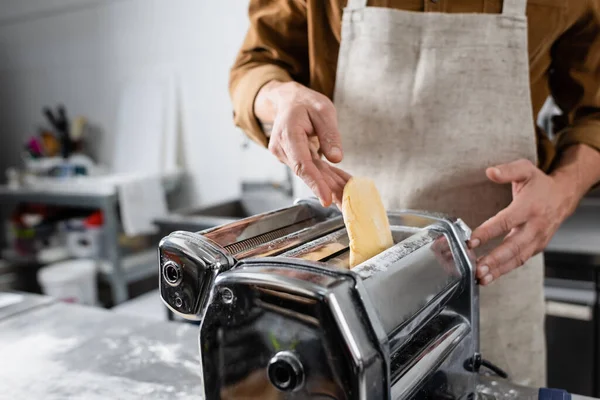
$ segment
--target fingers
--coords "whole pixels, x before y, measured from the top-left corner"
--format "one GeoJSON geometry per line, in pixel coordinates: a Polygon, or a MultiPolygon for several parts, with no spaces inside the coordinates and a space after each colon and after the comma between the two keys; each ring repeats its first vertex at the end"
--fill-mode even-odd
{"type": "MultiPolygon", "coordinates": [[[[485,222],[473,232],[472,237],[469,244],[471,248],[476,248],[488,242],[492,239],[508,233],[512,229],[519,226],[527,221],[531,217],[533,204],[527,200],[528,196],[524,197],[516,197],[510,205],[495,216],[485,222]]],[[[490,168],[486,172],[489,179],[497,183],[513,183],[513,196],[520,192],[527,185],[535,180],[534,178],[539,171],[536,166],[529,161],[523,159],[511,163],[505,164],[490,168]]]]}
{"type": "Polygon", "coordinates": [[[288,165],[288,161],[284,151],[280,143],[278,136],[273,136],[269,142],[268,146],[268,150],[282,163],[288,165]]]}
{"type": "Polygon", "coordinates": [[[332,165],[330,165],[331,170],[335,172],[344,182],[344,184],[348,182],[348,180],[350,180],[352,176],[348,173],[339,168],[336,167],[332,165]]]}
{"type": "Polygon", "coordinates": [[[331,165],[319,159],[320,160],[315,160],[315,163],[319,169],[327,179],[331,189],[332,193],[332,199],[336,206],[341,209],[342,203],[343,191],[347,180],[342,177],[331,165]]]}
{"type": "Polygon", "coordinates": [[[339,199],[340,204],[337,206],[341,209],[344,188],[351,177],[351,175],[344,171],[338,168],[328,164],[328,168],[335,177],[338,184],[339,191],[336,195],[339,199]]]}
{"type": "Polygon", "coordinates": [[[493,167],[486,170],[486,174],[489,179],[496,183],[503,184],[507,183],[529,181],[536,171],[536,166],[528,160],[522,159],[506,164],[504,164],[493,167]]]}
{"type": "Polygon", "coordinates": [[[536,237],[536,230],[527,224],[522,227],[516,229],[508,235],[502,244],[495,249],[489,254],[483,257],[478,261],[477,272],[477,278],[479,278],[482,285],[488,285],[496,279],[512,270],[521,266],[536,253],[537,246],[536,237]]]}
{"type": "Polygon", "coordinates": [[[349,174],[342,170],[331,165],[327,164],[328,168],[333,176],[338,185],[336,195],[339,199],[339,204],[337,204],[341,211],[344,188],[351,177],[349,174]]]}
{"type": "Polygon", "coordinates": [[[321,157],[321,153],[320,144],[319,140],[317,136],[311,135],[312,136],[308,136],[309,145],[312,157],[316,159],[320,159],[321,157]]]}
{"type": "Polygon", "coordinates": [[[297,176],[303,180],[320,200],[323,206],[329,206],[332,200],[341,203],[343,188],[348,179],[345,173],[330,169],[327,163],[321,162],[321,151],[330,162],[338,163],[343,159],[340,134],[338,130],[336,112],[333,103],[325,96],[298,84],[283,84],[274,89],[273,95],[277,100],[276,112],[268,149],[282,162],[289,166],[297,176]]]}
{"type": "Polygon", "coordinates": [[[304,134],[295,135],[292,139],[289,131],[282,132],[283,140],[275,139],[269,146],[271,152],[277,156],[279,160],[283,162],[290,167],[295,174],[303,180],[312,191],[320,200],[323,206],[327,207],[331,204],[332,198],[331,190],[323,175],[316,166],[310,150],[307,136],[304,134]]]}
{"type": "Polygon", "coordinates": [[[315,159],[315,164],[322,174],[331,191],[332,195],[332,201],[336,206],[341,207],[343,189],[344,185],[340,178],[330,169],[328,164],[323,161],[319,159],[315,159]]]}
{"type": "Polygon", "coordinates": [[[314,127],[315,132],[319,139],[321,149],[326,158],[331,162],[338,163],[343,159],[341,137],[338,128],[335,108],[329,99],[318,99],[313,104],[313,109],[309,112],[309,116],[314,127]]]}
{"type": "Polygon", "coordinates": [[[529,214],[529,207],[524,206],[520,201],[515,200],[507,207],[475,229],[472,234],[469,242],[470,248],[476,248],[487,243],[488,242],[493,239],[509,233],[512,229],[521,225],[527,221],[529,214]]]}

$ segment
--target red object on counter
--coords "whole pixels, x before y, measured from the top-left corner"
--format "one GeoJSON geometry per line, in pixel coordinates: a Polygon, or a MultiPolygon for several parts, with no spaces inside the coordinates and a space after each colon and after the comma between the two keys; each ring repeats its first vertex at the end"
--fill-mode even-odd
{"type": "Polygon", "coordinates": [[[103,216],[102,212],[98,211],[96,212],[95,212],[85,219],[85,226],[88,227],[98,227],[103,225],[103,216]]]}

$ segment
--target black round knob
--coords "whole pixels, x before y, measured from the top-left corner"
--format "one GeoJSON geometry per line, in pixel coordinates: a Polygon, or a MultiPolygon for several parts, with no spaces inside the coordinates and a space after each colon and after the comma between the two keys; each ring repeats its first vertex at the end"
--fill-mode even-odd
{"type": "Polygon", "coordinates": [[[176,263],[172,261],[166,261],[162,267],[163,271],[163,277],[166,282],[171,286],[176,287],[181,283],[183,275],[180,266],[176,263]]]}
{"type": "Polygon", "coordinates": [[[288,392],[294,391],[300,389],[304,382],[304,369],[302,364],[296,355],[289,351],[283,351],[276,354],[269,362],[267,371],[270,381],[278,390],[288,392]]]}

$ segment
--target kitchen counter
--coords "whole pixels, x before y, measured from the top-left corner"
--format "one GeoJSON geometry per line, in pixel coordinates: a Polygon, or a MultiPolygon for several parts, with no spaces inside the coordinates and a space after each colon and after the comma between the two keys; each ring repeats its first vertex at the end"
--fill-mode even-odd
{"type": "MultiPolygon", "coordinates": [[[[180,400],[201,398],[201,374],[197,343],[197,327],[191,324],[154,321],[116,313],[106,310],[56,302],[44,296],[24,295],[19,300],[12,294],[0,293],[0,391],[2,398],[17,400],[41,399],[50,400],[78,399],[93,400],[167,399],[180,400]]],[[[505,381],[482,377],[478,390],[485,400],[537,399],[537,389],[515,386],[505,381]]],[[[573,400],[586,400],[579,396],[573,396],[573,400]]]]}
{"type": "MultiPolygon", "coordinates": [[[[480,400],[540,400],[540,389],[521,386],[502,379],[498,379],[494,377],[486,376],[481,376],[477,387],[477,391],[480,400]]],[[[544,399],[551,399],[555,400],[564,398],[562,393],[558,393],[558,391],[545,389],[544,399]]],[[[571,400],[596,400],[590,397],[587,397],[574,394],[571,394],[571,400]]]]}
{"type": "Polygon", "coordinates": [[[26,295],[23,302],[1,306],[5,295],[0,293],[0,389],[3,398],[18,399],[44,399],[48,400],[79,399],[93,400],[118,399],[122,400],[146,398],[157,399],[198,399],[201,392],[200,368],[197,341],[198,328],[190,324],[154,321],[115,313],[107,310],[55,302],[43,297],[26,295]]]}
{"type": "Polygon", "coordinates": [[[564,222],[548,245],[546,250],[551,252],[576,254],[594,256],[600,257],[600,199],[594,198],[589,198],[584,200],[573,215],[564,222]]]}
{"type": "Polygon", "coordinates": [[[12,293],[6,293],[0,292],[0,327],[2,322],[2,321],[11,317],[25,312],[29,310],[47,305],[54,302],[50,297],[36,295],[12,293]]]}

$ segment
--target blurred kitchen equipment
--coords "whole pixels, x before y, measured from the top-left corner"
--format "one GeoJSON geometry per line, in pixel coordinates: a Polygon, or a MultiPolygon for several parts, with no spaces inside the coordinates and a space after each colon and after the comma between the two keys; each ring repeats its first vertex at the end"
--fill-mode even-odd
{"type": "Polygon", "coordinates": [[[164,216],[155,219],[154,223],[159,227],[161,235],[165,236],[174,231],[181,230],[194,232],[233,222],[248,217],[288,206],[293,203],[293,198],[285,193],[271,187],[271,189],[263,188],[259,191],[246,192],[239,198],[201,206],[175,210],[164,216]]]}
{"type": "Polygon", "coordinates": [[[96,212],[85,218],[67,220],[65,224],[66,228],[66,240],[67,248],[72,256],[78,258],[92,258],[96,259],[100,257],[102,253],[103,219],[101,212],[96,212]]]}
{"type": "Polygon", "coordinates": [[[42,157],[44,154],[44,150],[42,140],[35,137],[31,137],[33,138],[30,138],[25,147],[26,151],[30,154],[29,155],[35,158],[42,157]]]}
{"type": "Polygon", "coordinates": [[[45,294],[65,302],[70,302],[91,305],[95,305],[97,301],[97,282],[96,278],[97,264],[95,260],[89,259],[78,259],[76,260],[64,261],[41,268],[38,273],[38,279],[45,294]]]}
{"type": "Polygon", "coordinates": [[[5,170],[8,187],[11,189],[18,189],[21,184],[21,176],[19,171],[15,168],[9,168],[5,170]]]}
{"type": "Polygon", "coordinates": [[[546,330],[548,369],[548,384],[566,389],[574,393],[600,398],[600,190],[596,189],[587,195],[573,214],[562,224],[545,251],[545,292],[547,305],[546,316],[546,330]]]}
{"type": "Polygon", "coordinates": [[[598,261],[594,262],[588,257],[577,256],[557,253],[546,253],[546,275],[545,286],[546,308],[546,336],[548,352],[548,384],[581,394],[595,397],[599,396],[600,371],[598,365],[600,358],[599,318],[598,309],[599,298],[597,288],[600,283],[598,276],[600,265],[598,261]],[[568,364],[570,368],[563,368],[568,364]]]}
{"type": "Polygon", "coordinates": [[[54,157],[58,155],[61,151],[61,146],[60,142],[56,137],[55,133],[45,130],[40,130],[39,135],[42,141],[44,152],[45,157],[54,157]]]}
{"type": "Polygon", "coordinates": [[[70,124],[67,115],[65,107],[61,105],[58,108],[58,112],[56,116],[49,107],[45,107],[43,111],[51,125],[55,128],[57,133],[61,137],[62,153],[62,158],[67,159],[71,153],[72,149],[70,133],[70,124]]]}
{"type": "Polygon", "coordinates": [[[21,279],[15,266],[5,261],[0,259],[0,292],[10,291],[17,290],[21,289],[21,279]]]}

